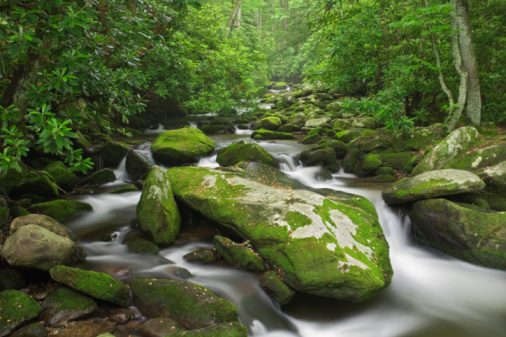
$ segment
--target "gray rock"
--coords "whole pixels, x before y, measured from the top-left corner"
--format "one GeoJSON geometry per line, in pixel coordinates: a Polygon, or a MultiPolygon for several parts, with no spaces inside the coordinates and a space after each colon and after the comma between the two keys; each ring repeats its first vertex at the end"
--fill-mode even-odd
{"type": "Polygon", "coordinates": [[[49,295],[44,301],[42,305],[43,311],[41,319],[50,324],[56,324],[62,322],[74,320],[92,313],[97,307],[97,305],[93,299],[80,293],[65,287],[61,287],[49,295]]]}
{"type": "Polygon", "coordinates": [[[331,118],[329,117],[322,117],[320,118],[316,118],[308,120],[305,124],[305,127],[311,128],[315,128],[320,126],[329,122],[331,118]]]}

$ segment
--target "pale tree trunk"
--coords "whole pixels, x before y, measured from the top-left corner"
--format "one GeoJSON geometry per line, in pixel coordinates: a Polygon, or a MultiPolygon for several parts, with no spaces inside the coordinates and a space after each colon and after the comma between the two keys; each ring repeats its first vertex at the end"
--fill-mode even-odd
{"type": "Polygon", "coordinates": [[[229,36],[232,30],[240,25],[239,19],[240,17],[240,12],[242,0],[235,0],[237,1],[234,6],[233,10],[229,18],[228,25],[227,23],[228,30],[227,37],[229,36]]]}
{"type": "Polygon", "coordinates": [[[469,13],[469,6],[467,0],[451,0],[452,7],[455,12],[455,22],[457,30],[458,47],[459,47],[463,67],[467,73],[466,96],[466,113],[468,117],[474,125],[480,125],[481,119],[481,96],[476,58],[472,41],[472,37],[469,13]]]}

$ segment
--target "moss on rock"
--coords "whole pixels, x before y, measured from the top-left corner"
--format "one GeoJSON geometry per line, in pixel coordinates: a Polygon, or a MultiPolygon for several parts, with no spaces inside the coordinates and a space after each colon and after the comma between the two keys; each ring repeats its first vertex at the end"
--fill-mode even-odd
{"type": "Polygon", "coordinates": [[[202,248],[193,252],[187,253],[189,254],[184,255],[184,259],[189,262],[195,262],[205,264],[211,264],[219,260],[220,256],[216,250],[217,249],[211,248],[202,248]]]}
{"type": "Polygon", "coordinates": [[[80,293],[65,287],[60,287],[46,298],[42,304],[43,312],[41,319],[51,324],[74,320],[87,315],[91,313],[97,309],[97,304],[93,299],[80,293]]]}
{"type": "Polygon", "coordinates": [[[38,303],[32,298],[29,295],[17,290],[7,290],[0,293],[0,337],[8,336],[11,333],[19,326],[24,323],[38,317],[42,309],[38,303]]]}
{"type": "Polygon", "coordinates": [[[282,305],[289,303],[295,294],[295,292],[282,281],[277,275],[274,271],[268,271],[263,273],[260,279],[260,286],[278,303],[282,305]]]}
{"type": "Polygon", "coordinates": [[[57,282],[61,283],[92,297],[112,303],[121,306],[126,307],[131,304],[130,289],[127,285],[107,274],[63,266],[58,266],[51,269],[50,272],[51,278],[57,282]]]}
{"type": "Polygon", "coordinates": [[[284,132],[273,131],[264,129],[254,131],[251,135],[251,138],[263,140],[285,139],[295,139],[295,138],[292,134],[284,132]]]}
{"type": "Polygon", "coordinates": [[[32,213],[43,214],[51,217],[59,221],[77,213],[85,211],[92,211],[92,206],[87,203],[79,201],[59,199],[42,203],[34,204],[27,209],[32,213]]]}
{"type": "Polygon", "coordinates": [[[54,178],[54,182],[60,187],[65,190],[68,191],[72,190],[75,186],[77,184],[78,178],[68,167],[66,167],[64,163],[60,161],[56,161],[49,164],[44,169],[54,178]]]}
{"type": "Polygon", "coordinates": [[[236,243],[229,239],[221,236],[215,236],[213,240],[214,246],[217,252],[232,266],[236,269],[255,271],[261,271],[265,270],[264,262],[262,258],[255,253],[248,245],[236,243]]]}
{"type": "Polygon", "coordinates": [[[107,168],[95,172],[81,180],[79,183],[81,185],[89,185],[96,186],[115,181],[116,177],[113,170],[107,168]]]}
{"type": "Polygon", "coordinates": [[[251,161],[262,162],[269,165],[275,165],[276,163],[275,159],[264,149],[259,145],[250,141],[242,141],[236,142],[231,144],[226,147],[219,149],[217,153],[217,162],[222,166],[230,166],[235,165],[243,161],[251,161]]]}

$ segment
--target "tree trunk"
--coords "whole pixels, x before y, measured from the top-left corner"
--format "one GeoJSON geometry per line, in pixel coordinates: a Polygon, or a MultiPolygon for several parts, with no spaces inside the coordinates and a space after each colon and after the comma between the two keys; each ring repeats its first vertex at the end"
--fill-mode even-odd
{"type": "Polygon", "coordinates": [[[467,0],[451,0],[452,7],[455,12],[455,17],[457,32],[458,43],[462,60],[462,64],[467,73],[467,103],[466,114],[474,125],[480,125],[481,119],[481,95],[479,82],[479,78],[476,59],[474,49],[472,42],[472,35],[469,14],[469,6],[467,0]]]}
{"type": "Polygon", "coordinates": [[[229,20],[227,24],[228,30],[227,36],[228,38],[231,32],[235,27],[239,27],[239,22],[240,12],[242,0],[237,0],[237,1],[229,18],[229,20]]]}

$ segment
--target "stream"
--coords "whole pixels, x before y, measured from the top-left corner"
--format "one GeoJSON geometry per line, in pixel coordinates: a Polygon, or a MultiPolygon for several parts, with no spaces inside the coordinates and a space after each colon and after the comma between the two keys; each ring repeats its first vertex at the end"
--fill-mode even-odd
{"type": "MultiPolygon", "coordinates": [[[[184,269],[192,274],[187,280],[205,286],[218,295],[234,303],[239,311],[240,322],[247,327],[249,336],[354,337],[465,337],[506,336],[506,272],[481,267],[460,261],[414,242],[410,222],[401,212],[386,205],[381,198],[381,192],[387,184],[365,184],[356,176],[340,172],[330,175],[317,167],[303,167],[293,158],[308,147],[295,141],[256,141],[283,163],[281,169],[292,178],[311,188],[330,188],[364,196],[374,204],[390,247],[390,257],[394,272],[392,284],[373,299],[365,303],[353,303],[297,294],[290,304],[281,307],[272,301],[258,285],[259,274],[235,270],[223,263],[204,265],[188,263],[183,259],[184,255],[202,247],[212,247],[212,238],[219,231],[199,222],[184,224],[177,241],[169,247],[161,250],[158,255],[130,253],[122,242],[129,233],[136,230],[136,205],[140,197],[140,191],[121,194],[99,193],[75,196],[77,200],[88,202],[93,206],[93,212],[70,219],[64,223],[77,234],[88,255],[84,268],[119,275],[128,274],[128,278],[139,276],[150,276],[181,279],[188,276],[184,269]]],[[[251,132],[238,130],[237,134],[212,136],[218,149],[241,139],[248,139],[251,132]]],[[[130,181],[122,163],[115,171],[119,180],[104,187],[105,192],[130,181]]],[[[215,154],[200,160],[199,166],[218,167],[215,154]]],[[[137,150],[149,154],[149,142],[138,146],[137,150]]],[[[153,139],[163,128],[147,132],[145,137],[153,139]]]]}

